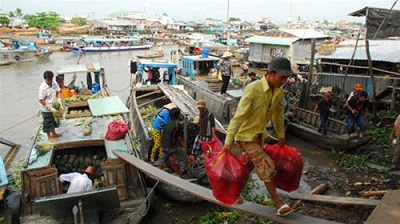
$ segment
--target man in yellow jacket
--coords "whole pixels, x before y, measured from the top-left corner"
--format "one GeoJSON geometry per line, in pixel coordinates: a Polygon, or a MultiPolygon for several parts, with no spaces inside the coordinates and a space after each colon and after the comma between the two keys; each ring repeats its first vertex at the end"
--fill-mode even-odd
{"type": "Polygon", "coordinates": [[[266,135],[266,128],[268,123],[273,120],[275,130],[279,139],[278,144],[285,145],[284,114],[284,108],[283,101],[284,93],[281,87],[285,82],[293,73],[291,69],[290,61],[285,58],[279,57],[271,60],[269,64],[267,72],[262,79],[253,82],[245,88],[234,117],[230,122],[227,133],[223,150],[230,151],[231,145],[235,140],[242,152],[246,153],[249,159],[254,165],[258,176],[264,183],[277,209],[277,215],[284,216],[290,214],[293,210],[289,205],[282,203],[277,193],[274,181],[274,176],[276,173],[274,162],[262,149],[266,135]]]}

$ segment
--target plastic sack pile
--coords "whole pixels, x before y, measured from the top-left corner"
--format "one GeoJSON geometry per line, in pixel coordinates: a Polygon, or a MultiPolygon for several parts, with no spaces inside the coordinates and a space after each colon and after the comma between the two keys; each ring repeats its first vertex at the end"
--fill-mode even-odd
{"type": "Polygon", "coordinates": [[[105,139],[111,141],[115,141],[120,139],[124,137],[128,131],[128,125],[123,122],[113,121],[109,123],[108,128],[108,129],[105,135],[105,139]]]}
{"type": "Polygon", "coordinates": [[[295,190],[299,187],[302,174],[303,164],[303,160],[301,156],[294,147],[288,146],[286,145],[282,147],[277,144],[272,145],[266,144],[263,146],[263,150],[271,157],[275,164],[275,168],[277,172],[275,176],[275,183],[277,188],[284,190],[288,192],[291,192],[295,190]]]}
{"type": "Polygon", "coordinates": [[[248,179],[250,171],[248,165],[246,156],[240,156],[238,157],[230,153],[221,152],[222,144],[220,140],[216,140],[215,142],[200,142],[205,160],[205,165],[207,173],[211,186],[214,197],[218,199],[222,203],[230,205],[235,203],[237,200],[248,179]]]}

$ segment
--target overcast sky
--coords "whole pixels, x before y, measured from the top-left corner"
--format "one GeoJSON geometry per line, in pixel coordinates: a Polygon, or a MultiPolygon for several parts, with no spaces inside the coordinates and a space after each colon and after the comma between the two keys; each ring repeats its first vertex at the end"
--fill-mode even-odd
{"type": "MultiPolygon", "coordinates": [[[[366,7],[376,7],[390,9],[396,0],[67,0],[0,0],[0,8],[3,13],[7,13],[18,8],[22,9],[23,14],[34,14],[38,12],[45,12],[52,11],[56,12],[62,16],[76,16],[85,15],[91,18],[99,19],[106,18],[109,13],[123,11],[145,11],[149,17],[153,17],[157,14],[165,13],[177,20],[197,20],[206,18],[223,19],[227,18],[229,1],[229,17],[236,17],[248,21],[256,21],[263,17],[268,17],[277,23],[282,23],[286,21],[300,17],[302,21],[321,20],[326,20],[334,22],[342,20],[355,21],[363,22],[365,18],[352,17],[347,14],[366,7]]],[[[393,8],[400,11],[400,2],[393,8]]]]}

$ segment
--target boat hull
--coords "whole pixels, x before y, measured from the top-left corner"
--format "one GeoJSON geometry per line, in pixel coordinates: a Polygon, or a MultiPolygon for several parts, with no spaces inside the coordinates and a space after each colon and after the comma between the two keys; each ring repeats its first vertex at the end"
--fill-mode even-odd
{"type": "Polygon", "coordinates": [[[77,55],[81,52],[86,53],[93,53],[112,52],[128,51],[141,50],[147,50],[151,49],[152,45],[140,45],[136,46],[130,46],[110,47],[90,47],[76,48],[72,48],[71,51],[72,53],[77,55]]]}
{"type": "Polygon", "coordinates": [[[292,134],[310,142],[320,147],[329,149],[333,149],[350,150],[367,143],[372,140],[371,137],[367,136],[363,138],[353,138],[349,139],[346,130],[346,125],[344,122],[330,118],[327,125],[327,135],[323,135],[318,132],[319,124],[319,114],[314,115],[312,111],[310,111],[298,108],[294,115],[289,119],[288,126],[288,131],[292,134]]]}
{"type": "Polygon", "coordinates": [[[51,51],[45,52],[39,52],[35,50],[1,50],[0,53],[1,56],[0,61],[0,65],[6,65],[23,62],[26,62],[49,58],[52,53],[51,51]]]}

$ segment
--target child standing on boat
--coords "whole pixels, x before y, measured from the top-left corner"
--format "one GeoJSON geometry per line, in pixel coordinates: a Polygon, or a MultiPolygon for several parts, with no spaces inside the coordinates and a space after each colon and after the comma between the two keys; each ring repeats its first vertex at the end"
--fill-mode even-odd
{"type": "Polygon", "coordinates": [[[200,112],[198,118],[197,116],[194,122],[198,124],[199,128],[199,133],[196,137],[194,143],[191,154],[195,156],[195,158],[196,158],[203,153],[201,153],[200,141],[208,142],[209,141],[214,141],[216,140],[215,129],[215,122],[214,115],[210,112],[206,106],[206,103],[204,99],[201,99],[197,101],[196,105],[199,111],[200,112]]]}
{"type": "Polygon", "coordinates": [[[154,143],[154,144],[151,150],[150,161],[152,163],[154,163],[156,159],[157,158],[161,159],[162,156],[161,143],[162,132],[164,127],[169,120],[170,118],[170,111],[172,108],[176,108],[176,106],[173,102],[169,104],[165,105],[163,109],[156,117],[153,122],[153,124],[151,130],[152,136],[154,143]]]}
{"type": "Polygon", "coordinates": [[[61,137],[61,134],[57,134],[55,130],[56,126],[56,122],[53,113],[57,111],[53,106],[53,104],[57,103],[57,98],[60,98],[60,92],[61,90],[54,78],[54,75],[52,71],[45,71],[43,75],[45,81],[40,85],[39,90],[39,102],[40,110],[42,114],[43,118],[43,130],[47,135],[48,141],[53,142],[57,141],[57,137],[61,137]]]}
{"type": "Polygon", "coordinates": [[[320,128],[319,126],[318,132],[322,134],[323,135],[327,135],[326,130],[329,114],[329,112],[332,106],[332,98],[330,93],[329,92],[325,92],[327,93],[324,93],[324,98],[317,104],[316,105],[313,112],[314,116],[316,114],[317,110],[319,111],[320,119],[320,128]]]}

